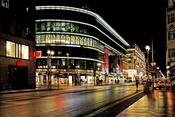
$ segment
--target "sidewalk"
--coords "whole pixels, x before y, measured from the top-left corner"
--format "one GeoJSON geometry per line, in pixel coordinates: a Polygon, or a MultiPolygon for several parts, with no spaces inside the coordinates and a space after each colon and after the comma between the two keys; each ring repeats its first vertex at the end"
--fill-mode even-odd
{"type": "Polygon", "coordinates": [[[115,117],[175,117],[175,110],[174,112],[175,106],[175,94],[173,94],[171,90],[162,89],[162,90],[157,89],[147,93],[146,94],[146,95],[130,106],[124,110],[119,114],[115,117]]]}

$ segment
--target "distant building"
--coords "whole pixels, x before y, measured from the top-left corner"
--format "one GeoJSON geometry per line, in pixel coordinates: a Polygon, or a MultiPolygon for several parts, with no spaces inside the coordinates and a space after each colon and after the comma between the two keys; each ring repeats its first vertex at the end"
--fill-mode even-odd
{"type": "Polygon", "coordinates": [[[168,77],[174,77],[175,79],[175,2],[172,0],[168,0],[168,6],[166,12],[166,36],[167,34],[166,38],[167,42],[166,40],[167,44],[165,45],[167,45],[166,58],[167,74],[168,77]]]}
{"type": "Polygon", "coordinates": [[[135,76],[139,77],[141,79],[146,73],[146,66],[145,55],[139,47],[134,43],[133,43],[127,48],[128,52],[126,54],[128,57],[128,67],[127,71],[128,73],[128,77],[131,77],[132,79],[133,82],[135,80],[135,76]]]}

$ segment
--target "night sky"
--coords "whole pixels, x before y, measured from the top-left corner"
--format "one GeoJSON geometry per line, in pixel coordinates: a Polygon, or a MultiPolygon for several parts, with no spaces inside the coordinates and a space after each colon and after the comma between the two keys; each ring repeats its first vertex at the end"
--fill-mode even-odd
{"type": "MultiPolygon", "coordinates": [[[[66,2],[72,5],[85,6],[89,6],[90,10],[98,14],[113,28],[129,43],[136,43],[140,48],[146,54],[145,46],[148,45],[152,46],[151,45],[151,40],[153,39],[154,60],[156,63],[157,67],[161,67],[159,68],[164,72],[162,73],[166,73],[166,9],[168,1],[169,0],[114,0],[52,0],[58,2],[58,4],[65,2],[66,2]]],[[[152,60],[151,52],[149,56],[150,58],[150,63],[152,60]]],[[[43,1],[44,0],[40,0],[40,2],[43,1]]]]}
{"type": "MultiPolygon", "coordinates": [[[[156,63],[157,67],[161,67],[160,68],[165,74],[166,68],[166,16],[166,11],[167,1],[165,0],[137,0],[133,1],[129,0],[113,1],[109,2],[109,0],[97,1],[86,0],[87,3],[90,9],[98,14],[112,27],[129,43],[136,43],[140,48],[143,52],[146,52],[145,48],[146,44],[151,46],[151,39],[153,39],[154,60],[156,63]]],[[[150,61],[152,61],[152,55],[150,52],[150,61]]]]}

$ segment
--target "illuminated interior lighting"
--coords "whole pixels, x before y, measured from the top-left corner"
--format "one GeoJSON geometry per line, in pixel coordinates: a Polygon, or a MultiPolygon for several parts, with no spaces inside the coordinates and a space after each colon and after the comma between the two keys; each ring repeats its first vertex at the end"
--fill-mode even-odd
{"type": "Polygon", "coordinates": [[[64,46],[73,47],[80,47],[80,45],[66,45],[64,46]]]}
{"type": "MultiPolygon", "coordinates": [[[[71,59],[75,59],[84,60],[88,60],[95,61],[101,63],[105,63],[103,61],[92,58],[88,58],[78,57],[72,57],[68,56],[70,57],[64,56],[52,56],[49,58],[57,58],[61,59],[59,58],[63,59],[67,59],[67,58],[71,59]]],[[[38,58],[48,58],[48,56],[42,56],[40,57],[35,57],[38,58]]]]}
{"type": "MultiPolygon", "coordinates": [[[[74,21],[71,22],[77,23],[78,23],[90,26],[95,28],[103,34],[112,41],[124,50],[127,51],[124,47],[119,44],[106,34],[98,28],[96,26],[86,23],[74,21]]],[[[62,32],[36,32],[36,34],[43,34],[48,33],[48,34],[52,33],[67,34],[72,34],[76,35],[85,36],[95,39],[101,42],[103,41],[101,41],[95,37],[90,35],[76,33],[62,32]]],[[[36,20],[37,22],[42,21],[54,21],[56,20],[50,19],[44,19],[42,20],[36,20]]],[[[58,20],[56,21],[61,21],[70,22],[69,20],[58,20]]],[[[105,44],[106,46],[106,43],[105,44]]]]}
{"type": "Polygon", "coordinates": [[[110,25],[106,23],[106,21],[102,19],[99,15],[91,11],[79,8],[64,6],[36,6],[35,8],[36,10],[40,10],[51,9],[51,7],[54,7],[54,9],[63,10],[67,10],[79,12],[87,14],[92,16],[95,17],[98,22],[105,28],[109,31],[112,33],[110,34],[112,34],[125,45],[128,46],[130,45],[115,31],[110,25]]]}

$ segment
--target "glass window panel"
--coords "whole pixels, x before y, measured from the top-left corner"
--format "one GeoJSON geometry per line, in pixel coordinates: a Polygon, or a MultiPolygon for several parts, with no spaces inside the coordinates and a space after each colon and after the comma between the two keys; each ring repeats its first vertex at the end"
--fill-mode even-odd
{"type": "Polygon", "coordinates": [[[96,47],[96,40],[93,40],[93,47],[96,47]]]}
{"type": "Polygon", "coordinates": [[[71,32],[75,32],[75,24],[71,23],[71,32]]]}
{"type": "Polygon", "coordinates": [[[79,27],[80,26],[76,25],[76,29],[75,32],[79,32],[79,27]]]}
{"type": "Polygon", "coordinates": [[[70,44],[70,35],[66,35],[66,44],[70,44]]]}
{"type": "Polygon", "coordinates": [[[85,38],[88,40],[86,40],[88,47],[90,45],[89,42],[89,38],[85,38]]]}
{"type": "Polygon", "coordinates": [[[88,38],[84,37],[84,45],[87,45],[87,39],[88,38]]]}
{"type": "Polygon", "coordinates": [[[19,52],[18,48],[18,44],[16,44],[16,54],[15,52],[17,59],[19,57],[19,53],[17,52],[19,52]]]}
{"type": "Polygon", "coordinates": [[[46,43],[51,43],[52,41],[51,40],[51,36],[52,35],[48,34],[46,36],[46,43]]]}
{"type": "Polygon", "coordinates": [[[83,41],[84,37],[80,37],[80,45],[84,45],[83,41]]]}
{"type": "Polygon", "coordinates": [[[9,8],[9,0],[1,0],[1,5],[6,8],[9,8]]]}
{"type": "Polygon", "coordinates": [[[83,32],[85,32],[83,33],[89,34],[85,28],[83,32]]]}
{"type": "Polygon", "coordinates": [[[61,35],[61,41],[60,39],[61,43],[65,44],[65,35],[61,35]]]}
{"type": "Polygon", "coordinates": [[[68,32],[70,32],[71,28],[71,27],[70,23],[66,23],[65,26],[66,24],[65,29],[65,31],[68,32]]]}
{"type": "Polygon", "coordinates": [[[60,35],[58,35],[60,34],[56,35],[56,43],[60,43],[60,35]]]}
{"type": "Polygon", "coordinates": [[[14,42],[6,41],[6,56],[13,57],[15,57],[15,43],[14,42]]]}
{"type": "Polygon", "coordinates": [[[38,43],[39,43],[39,35],[35,35],[35,42],[38,43]]]}
{"type": "Polygon", "coordinates": [[[64,59],[62,59],[62,65],[65,66],[66,66],[66,60],[64,59]]]}
{"type": "Polygon", "coordinates": [[[46,29],[45,22],[42,22],[41,25],[41,31],[46,31],[46,29]]]}
{"type": "Polygon", "coordinates": [[[47,31],[50,31],[51,25],[51,23],[49,22],[47,22],[47,26],[45,27],[47,27],[47,31]]]}
{"type": "Polygon", "coordinates": [[[80,36],[76,36],[76,44],[79,44],[80,42],[80,36]]]}
{"type": "Polygon", "coordinates": [[[56,39],[55,34],[50,35],[53,37],[51,37],[52,43],[56,43],[56,39]]]}
{"type": "Polygon", "coordinates": [[[35,32],[39,31],[38,30],[38,27],[36,22],[35,24],[35,32]]]}
{"type": "Polygon", "coordinates": [[[82,24],[80,27],[80,33],[84,33],[83,30],[84,30],[82,24]]]}
{"type": "Polygon", "coordinates": [[[71,36],[71,44],[76,44],[75,36],[71,36]]]}
{"type": "Polygon", "coordinates": [[[45,36],[47,35],[40,35],[41,41],[41,43],[46,43],[46,41],[45,36]]]}
{"type": "Polygon", "coordinates": [[[51,22],[51,31],[56,31],[56,23],[55,22],[51,22]]]}
{"type": "Polygon", "coordinates": [[[92,46],[92,42],[93,42],[91,37],[89,40],[89,46],[92,46]]]}
{"type": "Polygon", "coordinates": [[[22,59],[29,59],[29,47],[25,45],[22,45],[22,59]]]}
{"type": "Polygon", "coordinates": [[[65,32],[65,22],[61,22],[61,31],[65,32]]]}
{"type": "Polygon", "coordinates": [[[61,29],[60,22],[56,22],[56,25],[55,30],[57,31],[61,31],[61,29]]]}
{"type": "Polygon", "coordinates": [[[19,50],[19,58],[23,57],[22,56],[22,51],[20,43],[18,46],[19,50]]]}

